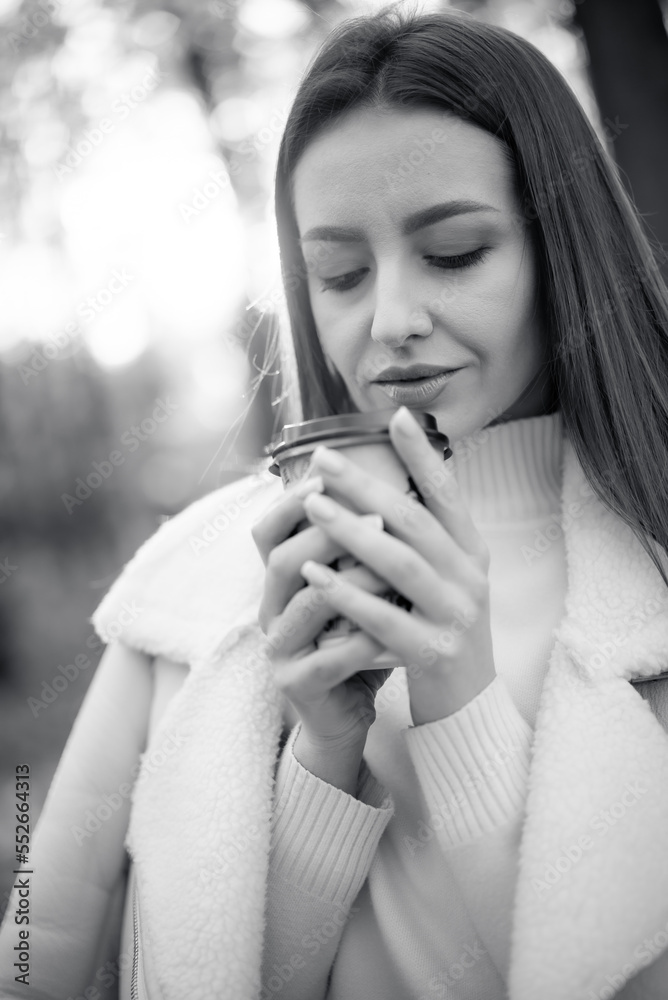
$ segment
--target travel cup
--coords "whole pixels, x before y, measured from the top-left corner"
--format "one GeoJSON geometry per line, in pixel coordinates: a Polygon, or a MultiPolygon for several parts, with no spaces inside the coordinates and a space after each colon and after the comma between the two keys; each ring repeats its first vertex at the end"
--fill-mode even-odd
{"type": "MultiPolygon", "coordinates": [[[[281,478],[285,487],[293,486],[310,475],[311,456],[318,444],[342,451],[348,458],[367,471],[390,483],[414,501],[425,502],[393,447],[389,434],[389,422],[396,410],[389,409],[374,412],[352,413],[313,419],[283,426],[282,438],[271,450],[272,464],[269,471],[281,478]]],[[[447,436],[438,431],[436,418],[431,414],[420,411],[412,411],[433,447],[445,460],[452,455],[447,436]]],[[[338,615],[328,622],[316,641],[318,647],[342,639],[357,629],[357,625],[338,615]]],[[[410,611],[410,602],[392,590],[384,598],[410,611]]],[[[331,564],[334,569],[348,568],[358,564],[353,557],[342,557],[331,564]]],[[[328,486],[328,492],[337,500],[347,506],[346,498],[338,495],[328,486]]]]}

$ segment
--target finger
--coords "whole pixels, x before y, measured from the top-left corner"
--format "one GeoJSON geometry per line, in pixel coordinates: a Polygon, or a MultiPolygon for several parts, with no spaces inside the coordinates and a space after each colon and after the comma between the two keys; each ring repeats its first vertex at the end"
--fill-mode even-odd
{"type": "Polygon", "coordinates": [[[329,603],[341,614],[357,624],[361,630],[387,649],[396,654],[404,663],[408,663],[414,654],[414,650],[424,644],[424,622],[414,609],[410,614],[389,602],[362,590],[328,567],[308,561],[302,568],[303,575],[314,588],[322,588],[327,595],[329,603]]]}
{"type": "MultiPolygon", "coordinates": [[[[360,511],[376,510],[381,514],[387,531],[404,542],[421,555],[443,576],[448,576],[465,580],[470,557],[463,550],[447,529],[428,508],[409,494],[365,471],[340,452],[319,447],[314,451],[313,466],[323,478],[327,494],[341,500],[347,506],[360,511]],[[331,460],[338,461],[339,469],[335,470],[331,460]]],[[[305,497],[304,511],[309,499],[305,497]]]]}
{"type": "Polygon", "coordinates": [[[382,666],[374,667],[373,660],[385,647],[371,636],[360,631],[354,633],[337,645],[316,650],[301,658],[282,661],[278,671],[278,681],[283,692],[296,707],[317,701],[338,685],[362,671],[376,670],[381,672],[386,668],[382,666]]]}
{"type": "Polygon", "coordinates": [[[262,627],[282,613],[290,600],[303,586],[303,579],[300,574],[299,569],[304,560],[318,552],[317,560],[325,564],[331,563],[345,554],[345,550],[332,538],[316,526],[310,525],[291,538],[281,543],[271,550],[267,559],[264,590],[259,612],[259,621],[262,627]]]}
{"type": "Polygon", "coordinates": [[[305,501],[305,511],[310,520],[325,530],[339,544],[386,581],[393,588],[414,604],[417,609],[428,619],[439,620],[445,608],[458,594],[462,586],[456,581],[441,576],[425,557],[404,542],[387,533],[370,530],[363,518],[348,510],[329,497],[313,496],[305,501]]]}
{"type": "Polygon", "coordinates": [[[462,498],[452,465],[437,455],[423,430],[407,407],[401,407],[391,418],[389,427],[392,444],[409,472],[414,483],[427,507],[463,551],[473,556],[486,556],[486,548],[462,498]]]}
{"type": "MultiPolygon", "coordinates": [[[[304,586],[292,599],[279,617],[272,621],[268,629],[267,639],[274,650],[280,649],[282,655],[293,656],[315,641],[329,621],[338,616],[336,609],[332,607],[322,589],[304,586]]],[[[387,583],[362,565],[340,572],[341,577],[350,581],[356,586],[375,594],[380,595],[387,592],[387,583]]]]}
{"type": "MultiPolygon", "coordinates": [[[[302,507],[302,519],[308,526],[295,535],[275,547],[269,554],[266,564],[265,586],[259,612],[259,621],[262,628],[282,613],[290,600],[303,586],[304,582],[299,570],[304,561],[310,558],[328,565],[348,553],[338,542],[320,528],[309,524],[302,507]]],[[[368,515],[369,522],[378,530],[382,529],[382,522],[377,515],[368,515]]]]}
{"type": "Polygon", "coordinates": [[[324,488],[322,477],[316,476],[305,480],[286,492],[265,511],[262,515],[251,527],[251,534],[265,565],[272,549],[294,533],[304,519],[303,506],[303,498],[311,492],[322,492],[324,488]]]}

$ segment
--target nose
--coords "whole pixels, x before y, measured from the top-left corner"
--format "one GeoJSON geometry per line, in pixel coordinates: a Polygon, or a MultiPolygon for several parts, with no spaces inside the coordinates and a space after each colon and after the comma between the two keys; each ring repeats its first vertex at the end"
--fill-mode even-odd
{"type": "Polygon", "coordinates": [[[433,331],[433,322],[426,302],[421,301],[419,293],[408,275],[399,273],[398,269],[392,269],[392,273],[385,273],[382,277],[379,271],[376,283],[376,291],[371,329],[371,336],[373,340],[388,347],[395,348],[403,345],[405,341],[412,337],[428,337],[433,331]]]}

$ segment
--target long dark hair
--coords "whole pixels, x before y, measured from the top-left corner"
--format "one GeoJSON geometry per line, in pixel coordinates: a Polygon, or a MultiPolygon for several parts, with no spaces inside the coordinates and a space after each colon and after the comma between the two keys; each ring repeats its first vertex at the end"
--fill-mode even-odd
{"type": "Polygon", "coordinates": [[[549,61],[528,42],[506,30],[457,14],[406,15],[391,7],[377,14],[344,22],[328,38],[308,70],[297,92],[280,146],[276,178],[276,206],[282,271],[297,368],[303,419],[354,409],[340,378],[329,369],[319,343],[308,298],[307,267],[300,249],[291,188],[294,169],[307,144],[323,129],[354,107],[404,108],[417,106],[450,113],[493,134],[507,146],[515,165],[523,225],[530,227],[537,262],[542,314],[551,349],[551,368],[565,429],[594,492],[634,530],[668,586],[668,579],[651,540],[668,550],[668,296],[650,246],[611,161],[570,88],[549,61]]]}

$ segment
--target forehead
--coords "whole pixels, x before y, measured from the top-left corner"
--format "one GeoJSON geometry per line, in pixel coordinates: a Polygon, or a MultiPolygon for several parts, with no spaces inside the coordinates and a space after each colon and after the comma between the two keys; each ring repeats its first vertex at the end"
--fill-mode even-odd
{"type": "Polygon", "coordinates": [[[503,211],[512,211],[514,198],[513,169],[505,146],[488,132],[444,112],[419,108],[408,111],[370,108],[354,110],[308,144],[294,171],[293,188],[297,221],[301,234],[312,225],[346,221],[361,226],[382,218],[391,224],[411,212],[439,202],[454,200],[484,201],[503,211]]]}

